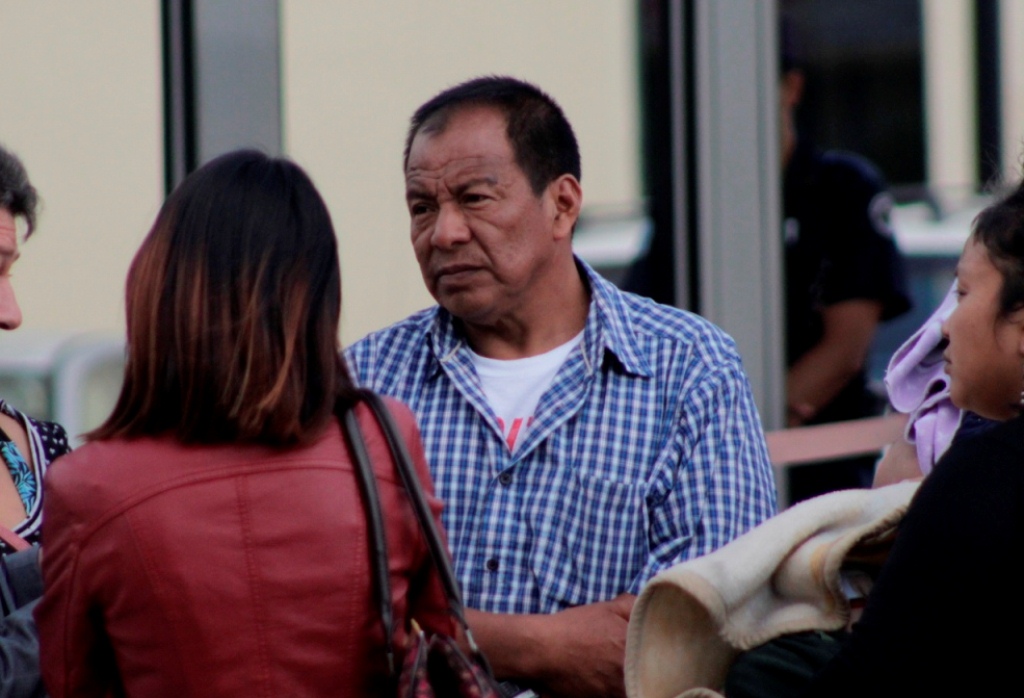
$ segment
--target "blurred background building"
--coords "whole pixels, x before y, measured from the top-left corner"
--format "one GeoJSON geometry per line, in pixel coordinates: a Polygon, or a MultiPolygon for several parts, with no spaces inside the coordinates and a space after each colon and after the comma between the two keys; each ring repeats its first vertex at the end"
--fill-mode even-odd
{"type": "Polygon", "coordinates": [[[782,425],[783,373],[778,159],[777,24],[780,10],[790,15],[805,39],[809,87],[801,126],[822,146],[860,151],[880,166],[897,193],[896,234],[911,263],[917,312],[881,330],[872,369],[877,378],[889,353],[942,296],[972,216],[994,184],[1017,176],[1024,147],[1024,55],[1024,2],[1009,0],[521,0],[510,2],[382,0],[97,0],[90,2],[0,0],[0,140],[22,157],[44,201],[38,234],[25,245],[15,278],[26,321],[17,334],[0,336],[0,395],[85,429],[101,419],[115,394],[125,272],[167,191],[189,170],[225,150],[246,145],[289,155],[309,171],[332,211],[342,250],[344,297],[342,341],[347,343],[429,304],[407,238],[401,153],[407,119],[416,106],[444,87],[479,74],[508,73],[536,82],[558,99],[577,130],[584,160],[585,212],[577,237],[578,250],[615,280],[642,250],[655,224],[671,229],[674,301],[708,316],[736,337],[767,427],[782,425]]]}

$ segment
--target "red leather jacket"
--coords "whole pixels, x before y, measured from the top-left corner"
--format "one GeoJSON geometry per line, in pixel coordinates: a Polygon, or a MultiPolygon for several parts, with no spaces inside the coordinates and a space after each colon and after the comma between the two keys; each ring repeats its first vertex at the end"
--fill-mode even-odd
{"type": "MultiPolygon", "coordinates": [[[[114,694],[143,697],[380,695],[386,671],[382,627],[373,594],[364,510],[339,424],[333,423],[313,446],[288,450],[256,446],[185,446],[167,437],[90,443],[52,465],[46,477],[43,572],[47,591],[37,610],[44,680],[52,698],[114,694]]],[[[364,404],[357,411],[377,477],[387,528],[398,647],[404,647],[406,621],[413,616],[424,629],[451,633],[452,621],[425,543],[391,462],[383,436],[364,404]]],[[[414,419],[406,407],[389,400],[437,517],[441,507],[433,492],[414,419]]]]}

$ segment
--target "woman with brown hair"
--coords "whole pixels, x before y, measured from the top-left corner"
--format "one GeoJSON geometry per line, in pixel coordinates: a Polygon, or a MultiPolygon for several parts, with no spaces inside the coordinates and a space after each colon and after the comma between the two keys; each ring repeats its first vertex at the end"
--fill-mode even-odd
{"type": "MultiPolygon", "coordinates": [[[[364,404],[356,404],[356,391],[339,354],[340,273],[335,236],[326,206],[303,170],[287,161],[244,150],[219,157],[192,174],[170,195],[130,267],[127,284],[127,360],[123,389],[114,411],[79,450],[51,469],[47,479],[45,597],[38,610],[44,678],[52,697],[113,693],[131,696],[376,695],[387,676],[383,632],[374,597],[364,509],[338,417],[353,408],[365,438],[382,499],[395,618],[395,646],[402,648],[411,617],[428,631],[453,632],[443,593],[379,427],[364,404]]],[[[425,488],[432,492],[413,416],[402,405],[389,403],[425,488]]],[[[430,495],[435,520],[441,504],[430,495]]]]}

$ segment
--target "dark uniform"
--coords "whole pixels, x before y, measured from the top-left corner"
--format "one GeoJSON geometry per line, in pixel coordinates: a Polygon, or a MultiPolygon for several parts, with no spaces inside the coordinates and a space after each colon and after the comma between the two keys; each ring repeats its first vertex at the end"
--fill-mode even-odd
{"type": "MultiPolygon", "coordinates": [[[[853,154],[835,151],[820,153],[801,143],[795,150],[784,175],[784,217],[787,331],[787,366],[791,366],[823,338],[823,310],[830,305],[849,300],[868,300],[881,302],[883,321],[905,313],[910,307],[904,262],[894,242],[889,222],[892,199],[879,172],[866,160],[853,154]]],[[[878,413],[879,404],[869,390],[863,369],[809,423],[824,423],[858,418],[878,413]]],[[[828,489],[864,485],[863,474],[842,473],[833,466],[830,473],[822,472],[825,482],[801,486],[800,480],[810,478],[811,469],[794,469],[790,490],[794,501],[828,489]]]]}

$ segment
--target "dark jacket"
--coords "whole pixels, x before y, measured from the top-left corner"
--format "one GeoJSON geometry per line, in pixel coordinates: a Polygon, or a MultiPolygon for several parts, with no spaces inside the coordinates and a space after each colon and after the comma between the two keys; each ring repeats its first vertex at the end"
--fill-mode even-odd
{"type": "MultiPolygon", "coordinates": [[[[184,446],[170,438],[90,443],[54,465],[47,476],[44,573],[47,591],[38,608],[43,676],[52,697],[121,694],[144,697],[377,695],[386,675],[382,628],[373,595],[364,509],[339,424],[333,423],[311,447],[285,450],[256,446],[184,446]]],[[[406,621],[413,616],[426,630],[453,632],[445,601],[425,543],[389,457],[384,438],[364,404],[356,408],[378,480],[389,548],[398,647],[404,646],[406,621]]],[[[441,506],[434,497],[414,420],[404,405],[389,403],[438,516],[441,506]]]]}
{"type": "Polygon", "coordinates": [[[0,611],[2,615],[0,622],[0,698],[38,698],[45,695],[39,669],[38,635],[32,614],[43,587],[39,567],[39,548],[34,546],[29,549],[3,556],[0,560],[0,611]]]}

